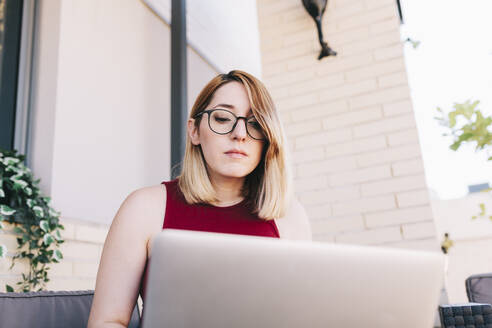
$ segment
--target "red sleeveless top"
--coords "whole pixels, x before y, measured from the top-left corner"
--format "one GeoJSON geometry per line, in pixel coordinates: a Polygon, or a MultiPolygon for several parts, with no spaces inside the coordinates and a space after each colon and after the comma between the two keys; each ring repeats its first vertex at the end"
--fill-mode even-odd
{"type": "MultiPolygon", "coordinates": [[[[179,188],[177,179],[162,182],[166,187],[167,193],[167,197],[163,228],[190,230],[223,233],[263,236],[268,237],[279,238],[279,233],[274,220],[265,221],[252,213],[252,208],[246,199],[235,205],[223,207],[219,207],[207,204],[191,204],[186,203],[184,196],[179,188]]],[[[144,298],[148,275],[147,269],[149,264],[147,260],[140,287],[140,295],[144,298]]]]}

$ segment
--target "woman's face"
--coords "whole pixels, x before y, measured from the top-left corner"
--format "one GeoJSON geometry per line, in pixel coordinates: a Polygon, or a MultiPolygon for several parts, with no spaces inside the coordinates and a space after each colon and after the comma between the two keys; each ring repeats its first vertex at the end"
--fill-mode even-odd
{"type": "MultiPolygon", "coordinates": [[[[208,123],[209,114],[205,113],[201,115],[201,120],[198,131],[194,126],[194,119],[188,120],[188,130],[191,140],[194,145],[200,145],[204,156],[209,174],[213,180],[221,180],[231,178],[243,178],[253,171],[257,166],[261,159],[262,151],[265,141],[254,139],[247,133],[245,120],[240,119],[232,131],[227,134],[218,134],[211,130],[208,123]],[[234,153],[230,151],[239,151],[244,153],[245,155],[234,153]]],[[[253,116],[246,90],[242,84],[236,81],[232,81],[225,84],[218,88],[206,110],[211,109],[226,109],[232,112],[237,116],[249,117],[253,116]]]]}

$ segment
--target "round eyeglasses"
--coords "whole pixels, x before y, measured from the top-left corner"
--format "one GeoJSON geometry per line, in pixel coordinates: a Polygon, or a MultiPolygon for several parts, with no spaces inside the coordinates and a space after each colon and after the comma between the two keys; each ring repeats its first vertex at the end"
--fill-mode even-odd
{"type": "Polygon", "coordinates": [[[213,109],[211,110],[205,110],[195,115],[194,118],[196,118],[205,113],[209,114],[208,115],[208,124],[210,129],[214,132],[218,134],[224,135],[229,133],[234,130],[236,126],[239,119],[244,119],[246,124],[246,130],[248,135],[252,138],[258,140],[264,140],[265,136],[261,127],[254,116],[246,117],[239,117],[230,111],[223,109],[213,109]]]}

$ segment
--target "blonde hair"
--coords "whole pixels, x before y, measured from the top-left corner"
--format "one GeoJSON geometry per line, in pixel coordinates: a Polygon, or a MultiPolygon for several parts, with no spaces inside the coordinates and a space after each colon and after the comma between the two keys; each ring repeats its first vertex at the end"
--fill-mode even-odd
{"type": "MultiPolygon", "coordinates": [[[[292,180],[288,160],[289,154],[284,131],[271,96],[261,81],[246,72],[238,70],[233,70],[226,74],[220,74],[213,78],[202,90],[195,101],[190,113],[190,119],[207,108],[216,90],[225,84],[233,81],[240,82],[246,89],[253,114],[263,130],[266,138],[260,162],[252,172],[247,175],[241,191],[243,196],[249,200],[255,214],[261,218],[267,220],[283,217],[292,196],[292,180]]],[[[178,185],[186,200],[190,204],[206,203],[211,204],[218,202],[216,194],[208,175],[204,157],[200,145],[193,145],[187,134],[186,146],[182,169],[178,179],[178,185]]],[[[195,119],[195,127],[199,127],[202,115],[195,119]]]]}

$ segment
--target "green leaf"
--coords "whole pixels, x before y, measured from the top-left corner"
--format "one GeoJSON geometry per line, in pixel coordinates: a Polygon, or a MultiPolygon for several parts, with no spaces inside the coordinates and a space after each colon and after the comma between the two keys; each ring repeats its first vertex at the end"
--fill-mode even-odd
{"type": "Polygon", "coordinates": [[[469,132],[467,133],[463,133],[459,138],[460,141],[465,141],[473,137],[474,135],[475,134],[469,132]]]}
{"type": "Polygon", "coordinates": [[[61,251],[57,250],[55,250],[53,254],[53,257],[52,258],[58,261],[62,259],[63,259],[63,255],[62,255],[61,251]]]}
{"type": "Polygon", "coordinates": [[[53,242],[54,242],[54,240],[53,236],[52,236],[48,233],[43,236],[43,240],[45,245],[48,246],[53,242]]]}
{"type": "Polygon", "coordinates": [[[6,246],[4,245],[0,245],[0,258],[5,258],[8,250],[6,246]]]}
{"type": "Polygon", "coordinates": [[[26,181],[22,180],[18,179],[20,180],[14,179],[11,178],[12,181],[13,179],[14,184],[14,187],[19,189],[23,189],[27,187],[28,185],[28,183],[26,181]]]}
{"type": "Polygon", "coordinates": [[[14,292],[14,290],[10,285],[6,284],[5,287],[6,285],[6,291],[9,292],[14,292]]]}
{"type": "Polygon", "coordinates": [[[54,234],[55,236],[55,240],[56,238],[59,242],[62,238],[59,230],[56,230],[55,234],[54,234]]]}
{"type": "Polygon", "coordinates": [[[31,208],[36,204],[34,200],[32,199],[27,199],[26,204],[27,204],[29,208],[31,208]]]}
{"type": "Polygon", "coordinates": [[[455,151],[460,147],[461,143],[458,141],[456,142],[455,142],[450,146],[450,150],[451,148],[454,152],[455,151]]]}
{"type": "Polygon", "coordinates": [[[40,247],[37,244],[37,240],[31,240],[29,244],[29,247],[32,249],[37,249],[40,247]]]}
{"type": "Polygon", "coordinates": [[[36,216],[41,218],[44,217],[44,213],[42,208],[39,206],[35,206],[34,205],[33,210],[36,216]]]}
{"type": "Polygon", "coordinates": [[[51,208],[49,208],[49,215],[53,217],[58,217],[60,216],[60,212],[58,212],[56,211],[51,208]]]}
{"type": "Polygon", "coordinates": [[[8,165],[13,165],[18,163],[21,161],[17,158],[11,157],[5,157],[3,161],[5,165],[10,166],[8,165]]]}
{"type": "Polygon", "coordinates": [[[39,224],[40,228],[45,232],[48,232],[49,230],[49,226],[48,221],[44,220],[41,220],[39,224]]]}
{"type": "Polygon", "coordinates": [[[478,215],[483,216],[485,215],[485,205],[484,203],[480,203],[479,206],[481,210],[480,214],[478,215]]]}
{"type": "Polygon", "coordinates": [[[0,214],[2,215],[9,216],[15,213],[16,211],[8,206],[6,205],[0,205],[0,214]]]}
{"type": "MultiPolygon", "coordinates": [[[[29,260],[30,265],[18,283],[18,291],[33,291],[38,289],[42,290],[45,283],[49,281],[47,263],[58,263],[64,257],[61,252],[50,245],[54,244],[58,245],[64,242],[60,233],[63,227],[59,222],[59,215],[48,203],[52,198],[43,196],[39,187],[40,179],[35,179],[31,171],[23,162],[25,158],[22,154],[17,155],[15,150],[11,151],[0,150],[0,220],[11,221],[14,216],[22,224],[18,224],[13,227],[18,245],[18,251],[12,255],[11,269],[18,260],[29,260]],[[29,251],[19,249],[27,244],[29,245],[29,251]]],[[[8,251],[3,246],[0,250],[2,258],[8,251]]],[[[9,291],[15,291],[12,287],[5,285],[9,291]]],[[[0,229],[5,229],[4,224],[0,223],[0,229]]]]}

